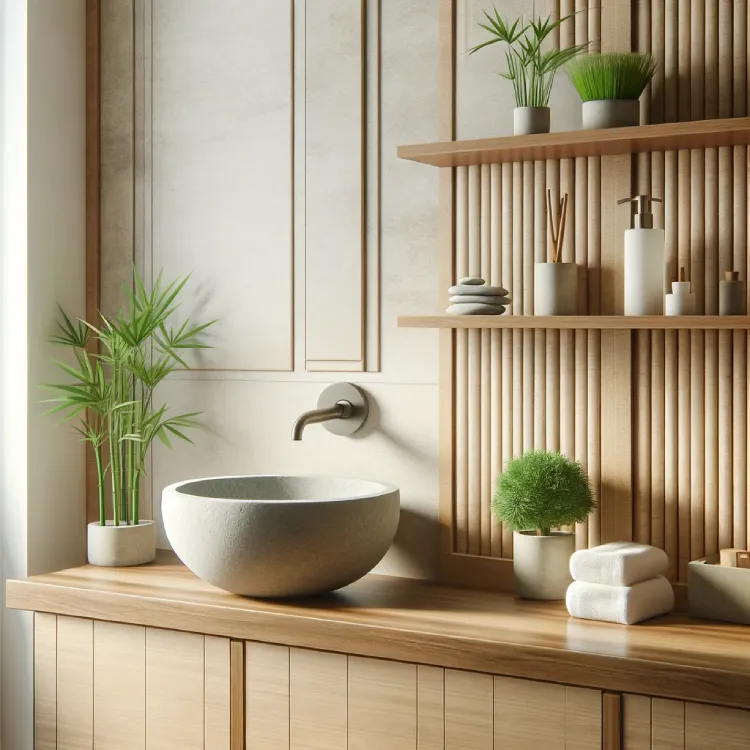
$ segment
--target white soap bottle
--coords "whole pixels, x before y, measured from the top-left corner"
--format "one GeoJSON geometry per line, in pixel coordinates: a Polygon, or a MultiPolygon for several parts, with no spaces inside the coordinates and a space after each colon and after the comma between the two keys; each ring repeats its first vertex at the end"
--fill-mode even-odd
{"type": "Polygon", "coordinates": [[[625,231],[624,250],[624,315],[664,315],[665,275],[665,237],[663,229],[654,229],[653,222],[652,203],[662,200],[645,195],[639,195],[617,201],[620,204],[634,202],[636,206],[633,227],[625,231]]]}

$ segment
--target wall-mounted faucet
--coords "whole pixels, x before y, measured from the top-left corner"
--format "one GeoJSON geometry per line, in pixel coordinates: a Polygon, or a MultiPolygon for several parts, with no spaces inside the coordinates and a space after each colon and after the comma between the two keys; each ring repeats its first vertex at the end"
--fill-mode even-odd
{"type": "Polygon", "coordinates": [[[307,425],[321,423],[325,429],[334,434],[341,435],[351,435],[358,431],[366,422],[369,411],[369,407],[366,395],[360,388],[349,383],[338,383],[326,387],[319,396],[316,409],[305,412],[295,421],[292,431],[292,441],[301,441],[304,429],[307,425]]]}

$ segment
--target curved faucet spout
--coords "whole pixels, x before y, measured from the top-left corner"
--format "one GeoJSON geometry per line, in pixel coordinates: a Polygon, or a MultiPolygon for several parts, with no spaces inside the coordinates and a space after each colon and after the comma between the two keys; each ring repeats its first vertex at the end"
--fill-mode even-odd
{"type": "Polygon", "coordinates": [[[350,418],[353,412],[353,407],[351,403],[345,400],[337,402],[333,407],[312,410],[305,412],[295,421],[292,431],[292,441],[301,441],[305,427],[311,424],[321,423],[337,419],[346,419],[350,418]]]}

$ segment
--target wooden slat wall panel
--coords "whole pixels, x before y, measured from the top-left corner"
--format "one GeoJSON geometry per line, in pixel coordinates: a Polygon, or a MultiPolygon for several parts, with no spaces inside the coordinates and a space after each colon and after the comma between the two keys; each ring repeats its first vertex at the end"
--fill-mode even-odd
{"type": "Polygon", "coordinates": [[[57,617],[57,750],[93,750],[94,698],[94,672],[93,621],[84,619],[67,617],[57,617]]]}
{"type": "MultiPolygon", "coordinates": [[[[748,546],[747,335],[728,332],[651,332],[650,353],[643,334],[637,333],[633,375],[637,410],[634,426],[634,536],[666,549],[670,558],[670,578],[685,582],[688,562],[725,546],[748,546]]],[[[638,49],[652,52],[660,64],[646,105],[651,122],[682,121],[718,117],[744,116],[747,112],[748,54],[748,12],[746,0],[636,0],[633,18],[638,49]]],[[[669,282],[675,279],[679,265],[685,267],[692,282],[699,313],[718,314],[718,283],[727,270],[738,270],[744,280],[748,272],[747,232],[748,194],[747,147],[652,154],[649,159],[635,157],[635,184],[663,198],[669,282]]]]}
{"type": "Polygon", "coordinates": [[[146,629],[142,627],[105,622],[94,622],[94,747],[115,750],[143,750],[146,746],[146,629]]]}
{"type": "MultiPolygon", "coordinates": [[[[685,582],[688,562],[725,546],[747,547],[750,521],[748,510],[748,358],[750,339],[746,333],[706,332],[576,332],[531,331],[457,331],[455,355],[456,471],[454,493],[455,552],[512,558],[512,534],[487,524],[486,516],[497,471],[513,456],[531,448],[563,451],[582,462],[589,472],[599,506],[587,522],[575,529],[578,549],[612,539],[634,538],[666,549],[670,560],[669,578],[685,582]]],[[[581,313],[621,312],[622,232],[628,214],[613,204],[630,179],[634,188],[665,199],[663,209],[656,208],[656,226],[665,226],[668,283],[684,265],[693,284],[699,313],[718,313],[718,283],[726,270],[738,270],[742,279],[748,278],[748,148],[736,147],[598,159],[582,159],[457,169],[456,273],[478,273],[511,289],[512,313],[533,314],[533,263],[546,257],[543,198],[548,186],[556,199],[567,190],[571,200],[563,258],[584,266],[581,313]]],[[[630,6],[608,0],[596,9],[580,0],[549,0],[541,10],[559,14],[580,12],[560,29],[559,44],[601,39],[605,50],[632,45],[657,57],[657,73],[642,102],[642,118],[653,123],[746,115],[748,110],[748,0],[633,0],[630,6]]]]}
{"type": "MultiPolygon", "coordinates": [[[[455,334],[455,464],[453,517],[455,553],[512,558],[512,534],[488,516],[497,473],[509,459],[528,449],[560,450],[579,461],[589,470],[597,499],[601,498],[600,439],[602,425],[600,393],[601,365],[600,332],[458,330],[455,334]]],[[[601,162],[600,158],[456,168],[456,201],[455,276],[478,275],[511,291],[511,313],[533,315],[533,263],[547,260],[546,189],[551,188],[555,201],[568,191],[570,204],[562,260],[581,264],[580,312],[601,312],[601,162]]],[[[569,43],[585,41],[601,27],[600,8],[589,8],[583,0],[551,0],[547,9],[554,13],[580,13],[562,28],[562,39],[569,43]]],[[[576,545],[580,548],[601,542],[600,510],[576,529],[576,545]]]]}

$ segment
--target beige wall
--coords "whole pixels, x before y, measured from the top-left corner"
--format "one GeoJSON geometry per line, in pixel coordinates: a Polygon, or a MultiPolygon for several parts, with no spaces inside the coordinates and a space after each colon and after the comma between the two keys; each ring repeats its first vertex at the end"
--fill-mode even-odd
{"type": "Polygon", "coordinates": [[[103,309],[112,310],[119,304],[118,288],[133,254],[148,275],[162,268],[168,277],[193,271],[187,312],[220,320],[212,334],[215,347],[197,362],[199,370],[170,379],[158,394],[177,409],[204,410],[207,429],[196,436],[196,446],[178,445],[173,453],[156,447],[150,476],[157,518],[161,488],[179,479],[228,473],[329,473],[382,479],[401,487],[404,512],[397,543],[380,570],[414,576],[434,575],[437,547],[437,335],[396,328],[397,315],[435,309],[437,296],[437,172],[395,159],[397,144],[436,139],[437,4],[432,0],[360,2],[325,0],[286,2],[177,0],[104,0],[103,5],[103,281],[103,309]],[[368,390],[374,403],[372,420],[362,435],[351,439],[331,436],[317,425],[308,429],[302,443],[291,443],[293,419],[314,406],[321,388],[334,381],[353,381],[368,390]]]}

